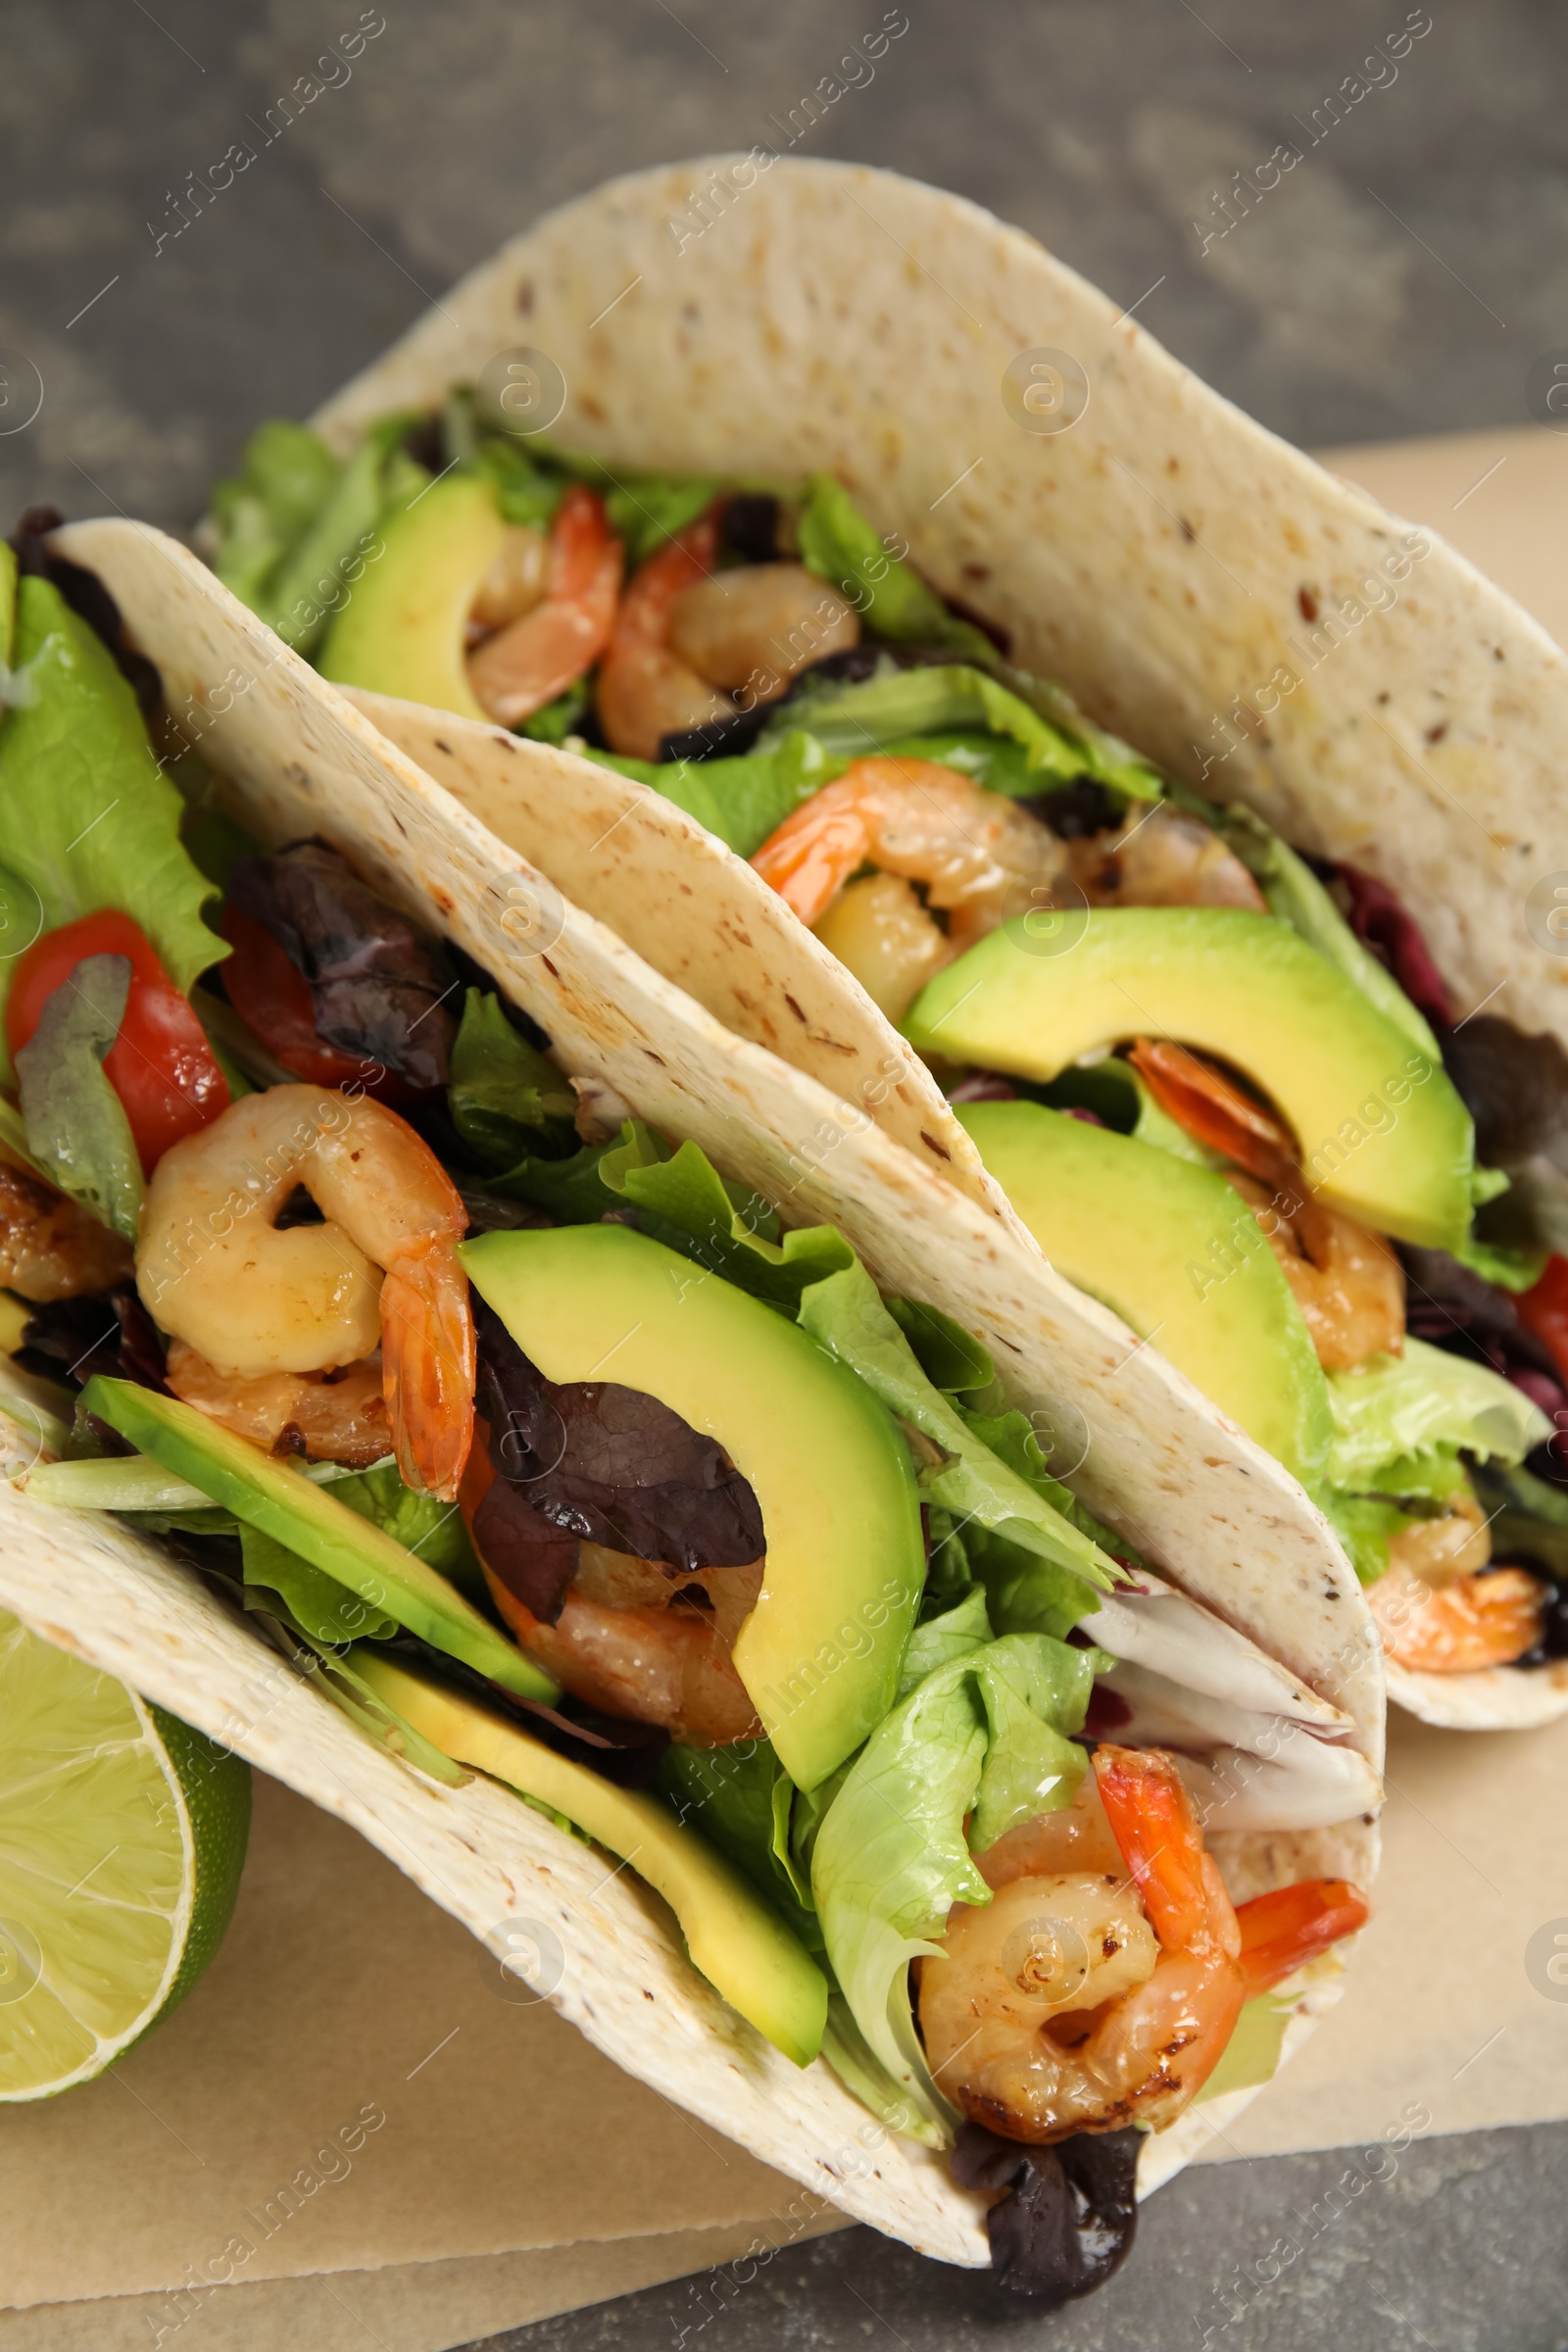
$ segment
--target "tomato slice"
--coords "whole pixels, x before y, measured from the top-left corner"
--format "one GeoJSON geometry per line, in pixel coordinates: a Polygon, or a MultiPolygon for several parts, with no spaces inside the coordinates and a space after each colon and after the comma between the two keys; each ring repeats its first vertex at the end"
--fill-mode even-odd
{"type": "Polygon", "coordinates": [[[1518,1298],[1517,1305],[1520,1318],[1550,1351],[1562,1380],[1568,1385],[1568,1256],[1552,1255],[1538,1283],[1518,1298]]]}
{"type": "Polygon", "coordinates": [[[336,1087],[356,1083],[386,1098],[388,1075],[378,1063],[366,1061],[323,1043],[317,1033],[311,984],[292,962],[281,945],[262,924],[231,906],[224,906],[220,928],[235,951],[222,969],[225,992],[232,1005],[256,1036],[286,1068],[305,1081],[336,1087]]]}
{"type": "Polygon", "coordinates": [[[126,956],[132,968],[125,1013],[103,1066],[125,1110],[145,1175],[172,1144],[206,1126],[229,1105],[229,1089],[194,1010],[167,975],[149,939],[132,918],[120,910],[103,909],[44,934],[19,958],[5,1008],[6,1038],[13,1057],[32,1039],[47,1001],[84,958],[103,954],[126,956]]]}

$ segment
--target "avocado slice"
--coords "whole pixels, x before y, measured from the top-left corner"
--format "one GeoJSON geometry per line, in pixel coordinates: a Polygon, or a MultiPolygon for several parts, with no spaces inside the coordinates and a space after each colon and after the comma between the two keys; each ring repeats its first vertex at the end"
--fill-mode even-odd
{"type": "Polygon", "coordinates": [[[895,1702],[899,1665],[926,1576],[918,1495],[906,1449],[890,1416],[863,1384],[788,1318],[667,1248],[621,1225],[584,1225],[538,1231],[493,1232],[459,1246],[468,1277],[546,1379],[559,1384],[604,1378],[653,1396],[721,1445],[756,1492],[766,1533],[766,1575],[761,1592],[735,1644],[735,1665],[789,1777],[804,1789],[816,1787],[855,1751],[895,1702]]]}
{"type": "Polygon", "coordinates": [[[1397,1240],[1452,1251],[1462,1248],[1470,1229],[1474,1128],[1462,1101],[1442,1068],[1322,956],[1281,920],[1234,908],[1142,907],[1094,910],[1078,942],[1055,954],[1012,921],[994,932],[927,984],[903,1026],[920,1052],[1048,1082],[1081,1057],[1139,1034],[1178,1040],[1230,1061],[1267,1092],[1296,1132],[1308,1180],[1325,1200],[1397,1240]]]}
{"type": "Polygon", "coordinates": [[[1158,1148],[1033,1102],[958,1105],[958,1115],[989,1168],[1057,1271],[1115,1310],[1298,1478],[1311,1481],[1323,1473],[1332,1430],[1327,1384],[1289,1282],[1248,1205],[1222,1176],[1158,1148]]]}
{"type": "Polygon", "coordinates": [[[488,724],[488,716],[468,687],[465,662],[465,625],[480,585],[503,543],[505,528],[494,484],[480,477],[459,473],[438,481],[380,526],[382,553],[369,561],[326,637],[317,665],[327,679],[450,710],[488,724]]]}
{"type": "Polygon", "coordinates": [[[283,1460],[275,1459],[185,1402],[122,1379],[94,1376],[83,1393],[81,1405],[249,1526],[269,1535],[407,1629],[519,1698],[551,1704],[561,1692],[538,1665],[490,1623],[437,1571],[283,1460]]]}
{"type": "Polygon", "coordinates": [[[728,2002],[798,2066],[808,2066],[818,2053],[826,2019],[827,1985],[822,1973],[786,1926],[725,1861],[652,1794],[624,1789],[566,1758],[459,1693],[421,1678],[370,1647],[356,1645],[352,1664],[380,1699],[434,1747],[554,1810],[633,1868],[673,1909],[693,1963],[728,2002]]]}

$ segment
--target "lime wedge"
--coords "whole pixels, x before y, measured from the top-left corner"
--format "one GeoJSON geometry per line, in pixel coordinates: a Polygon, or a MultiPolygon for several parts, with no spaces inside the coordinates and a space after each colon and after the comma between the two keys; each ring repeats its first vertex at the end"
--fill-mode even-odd
{"type": "Polygon", "coordinates": [[[227,1928],[243,1865],[250,1815],[249,1766],[81,1660],[54,1648],[8,1613],[0,1610],[0,2102],[38,2099],[95,2078],[174,2006],[200,1975],[227,1928]]]}

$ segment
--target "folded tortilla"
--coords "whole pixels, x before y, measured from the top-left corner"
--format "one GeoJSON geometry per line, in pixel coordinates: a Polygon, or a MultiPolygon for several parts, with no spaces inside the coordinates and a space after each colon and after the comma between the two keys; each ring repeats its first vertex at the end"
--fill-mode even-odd
{"type": "MultiPolygon", "coordinates": [[[[1250,805],[1294,846],[1372,872],[1417,918],[1455,1002],[1568,1040],[1568,963],[1528,903],[1562,859],[1568,659],[1521,609],[1434,535],[1408,526],[1241,414],[1033,240],[963,200],[889,173],[836,163],[717,157],[617,179],[549,216],[480,267],[312,420],[339,452],[393,408],[436,405],[499,354],[524,343],[549,355],[565,382],[557,439],[627,467],[784,475],[829,469],[940,591],[1007,630],[1018,664],[1066,687],[1091,714],[1192,787],[1250,805]],[[1084,372],[1089,404],[1068,430],[1027,430],[1009,370],[1022,360],[1067,356],[1084,372]]],[[[847,972],[787,912],[753,869],[658,794],[564,753],[453,716],[356,693],[361,709],[476,815],[730,1027],[818,1079],[1018,1230],[920,1060],[847,972]],[[689,921],[688,888],[709,919],[689,921]]],[[[1461,1677],[1390,1670],[1390,1694],[1425,1720],[1460,1729],[1525,1728],[1568,1712],[1568,1661],[1461,1677]]]]}
{"type": "MultiPolygon", "coordinates": [[[[249,613],[181,547],[140,524],[109,521],[72,526],[55,543],[105,582],[248,829],[270,844],[318,833],[418,922],[459,942],[549,1033],[560,1057],[780,1203],[787,1222],[836,1221],[881,1284],[941,1305],[993,1349],[1013,1402],[1081,1416],[1087,1450],[1073,1483],[1091,1507],[1126,1531],[1171,1585],[1213,1613],[1237,1662],[1227,1686],[1243,1704],[1255,1685],[1298,1692],[1298,1716],[1327,1726],[1363,1797],[1352,1817],[1298,1829],[1278,1810],[1278,1768],[1259,1756],[1208,1840],[1237,1901],[1306,1876],[1374,1877],[1383,1722],[1382,1659],[1368,1609],[1324,1521],[1290,1477],[1147,1348],[1128,1353],[1123,1326],[1068,1286],[971,1199],[799,1070],[732,1033],[459,806],[249,613]]],[[[725,2006],[688,1962],[668,1913],[627,1871],[608,1878],[584,1845],[485,1781],[440,1788],[362,1737],[189,1572],[145,1539],[0,1487],[0,1605],[241,1751],[357,1828],[481,1938],[514,1918],[547,1924],[566,1957],[555,2005],[622,2067],[858,2218],[952,2263],[986,2263],[985,2199],[956,2186],[940,2154],[887,2132],[820,2062],[800,2072],[725,2006]]],[[[1166,2179],[1254,2095],[1243,2087],[1199,2104],[1142,2151],[1140,2187],[1166,2179]]],[[[1293,1982],[1287,2054],[1339,1994],[1347,1956],[1341,1945],[1293,1982]]],[[[1146,1654],[1179,1697],[1191,1652],[1158,1620],[1184,1603],[1118,1603],[1153,1613],[1146,1654]]]]}

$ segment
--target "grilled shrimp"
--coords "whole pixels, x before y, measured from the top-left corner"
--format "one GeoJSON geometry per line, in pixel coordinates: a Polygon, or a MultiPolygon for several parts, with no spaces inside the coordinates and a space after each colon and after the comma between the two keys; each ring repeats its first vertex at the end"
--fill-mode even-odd
{"type": "Polygon", "coordinates": [[[1488,1568],[1492,1537],[1474,1494],[1460,1492],[1447,1516],[1411,1522],[1391,1539],[1389,1568],[1367,1594],[1390,1659],[1411,1671],[1443,1673],[1471,1671],[1513,1663],[1539,1642],[1547,1588],[1538,1577],[1520,1567],[1488,1568]]]}
{"type": "MultiPolygon", "coordinates": [[[[553,1624],[537,1617],[480,1556],[490,1593],[514,1636],[566,1690],[609,1713],[659,1726],[687,1745],[722,1745],[760,1735],[761,1726],[733,1663],[733,1644],[760,1591],[764,1562],[687,1573],[585,1541],[579,1544],[572,1582],[553,1624]]],[[[462,1482],[461,1502],[469,1531],[496,1474],[487,1444],[474,1445],[462,1482]]]]}
{"type": "Polygon", "coordinates": [[[476,1348],[466,1283],[455,1251],[468,1219],[457,1191],[426,1145],[403,1119],[376,1102],[300,1084],[241,1098],[206,1128],[166,1152],[149,1184],[137,1263],[137,1288],[155,1321],[206,1360],[193,1400],[216,1415],[220,1396],[211,1375],[229,1377],[234,1414],[252,1409],[244,1386],[266,1376],[321,1374],[360,1365],[380,1346],[382,1390],[390,1437],[404,1481],[447,1499],[454,1498],[472,1436],[476,1348]],[[324,1211],[325,1223],[279,1230],[272,1220],[300,1184],[324,1211]]]}
{"type": "Polygon", "coordinates": [[[750,710],[778,696],[800,669],[859,643],[859,619],[854,608],[826,582],[796,562],[777,562],[721,570],[684,590],[670,608],[669,641],[674,653],[711,685],[737,695],[739,709],[750,710]]]}
{"type": "Polygon", "coordinates": [[[1394,1250],[1366,1226],[1341,1212],[1316,1204],[1311,1220],[1289,1218],[1278,1196],[1249,1176],[1234,1174],[1228,1179],[1251,1207],[1300,1307],[1319,1361],[1326,1370],[1350,1369],[1376,1352],[1400,1353],[1405,1326],[1404,1276],[1394,1250]]]}
{"type": "Polygon", "coordinates": [[[1072,874],[1092,906],[1229,906],[1263,912],[1267,906],[1254,879],[1211,826],[1200,817],[1164,801],[1149,806],[1134,802],[1117,831],[1073,842],[1069,854],[1072,874]]]}
{"type": "Polygon", "coordinates": [[[676,602],[710,574],[717,551],[717,520],[708,514],[686,527],[639,569],[620,601],[597,681],[596,700],[599,718],[612,749],[620,755],[658,760],[663,736],[735,714],[738,707],[728,694],[720,692],[671,647],[670,634],[676,602]]]}
{"type": "Polygon", "coordinates": [[[280,1372],[244,1377],[222,1372],[180,1339],[171,1344],[165,1377],[172,1392],[245,1439],[271,1451],[364,1467],[382,1459],[392,1448],[378,1353],[334,1372],[280,1372]]]}
{"type": "Polygon", "coordinates": [[[77,1203],[0,1152],[0,1282],[30,1301],[43,1302],[98,1293],[127,1280],[132,1269],[129,1245],[77,1203]]]}
{"type": "Polygon", "coordinates": [[[621,581],[623,545],[610,530],[602,498],[575,483],[564,495],[550,533],[548,578],[539,597],[531,594],[540,569],[537,554],[521,533],[509,534],[472,609],[475,621],[497,613],[506,623],[467,657],[467,678],[476,700],[501,725],[515,726],[560,695],[597,662],[609,639],[621,581]]]}
{"type": "Polygon", "coordinates": [[[1198,1140],[1237,1162],[1245,1174],[1231,1173],[1230,1181],[1253,1210],[1302,1310],[1319,1361],[1327,1370],[1349,1369],[1375,1352],[1400,1353],[1405,1330],[1404,1278],[1396,1254],[1383,1239],[1357,1221],[1317,1201],[1298,1164],[1294,1138],[1276,1117],[1204,1061],[1173,1042],[1139,1039],[1128,1055],[1162,1108],[1198,1140]]]}
{"type": "Polygon", "coordinates": [[[806,924],[812,925],[891,1017],[900,1019],[929,976],[1011,915],[1055,905],[1054,891],[1065,870],[1065,847],[1028,810],[952,768],[917,759],[877,755],[858,760],[783,822],[751,861],[806,924]],[[852,878],[867,863],[878,871],[858,882],[852,878]],[[945,929],[926,908],[945,912],[945,929]],[[924,906],[910,885],[923,886],[924,906]]]}
{"type": "Polygon", "coordinates": [[[1365,1901],[1344,1882],[1311,1882],[1233,1910],[1170,1756],[1102,1743],[1072,1807],[1020,1826],[976,1859],[995,1895],[985,1908],[955,1905],[941,1955],[920,1961],[919,2019],[936,2082],[967,2115],[1009,2138],[1041,2144],[1083,2131],[1111,2131],[1137,2120],[1161,2130],[1175,2119],[1205,2082],[1228,2042],[1244,1999],[1283,1978],[1366,1918],[1365,1901]]]}

